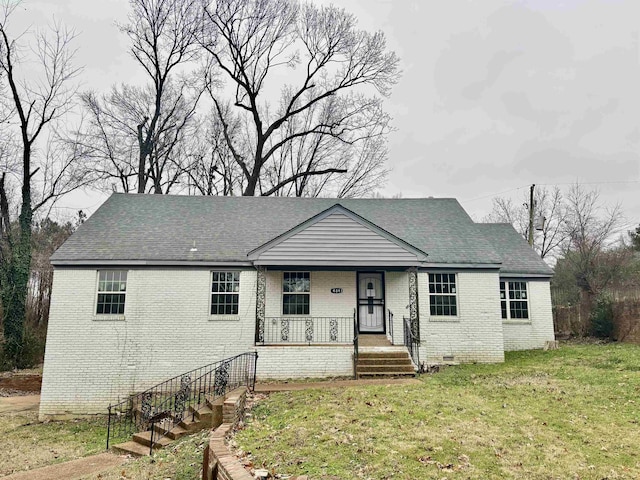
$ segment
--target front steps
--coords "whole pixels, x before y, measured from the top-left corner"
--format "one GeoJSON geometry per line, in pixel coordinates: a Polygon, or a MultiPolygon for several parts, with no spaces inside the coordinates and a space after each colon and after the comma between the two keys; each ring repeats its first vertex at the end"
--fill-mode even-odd
{"type": "Polygon", "coordinates": [[[371,348],[364,348],[359,351],[356,369],[356,378],[390,377],[407,376],[415,376],[415,368],[405,347],[373,347],[371,348]]]}
{"type": "MultiPolygon", "coordinates": [[[[223,408],[226,397],[221,397],[211,400],[207,397],[204,403],[196,407],[190,407],[188,411],[185,411],[183,420],[171,427],[171,422],[161,421],[154,425],[153,441],[155,450],[166,447],[175,440],[187,435],[206,429],[216,428],[223,423],[223,408]]],[[[151,440],[151,431],[136,432],[130,441],[115,445],[111,448],[117,451],[134,456],[145,456],[150,454],[151,440]]],[[[237,394],[241,388],[229,393],[230,397],[237,394]]]]}

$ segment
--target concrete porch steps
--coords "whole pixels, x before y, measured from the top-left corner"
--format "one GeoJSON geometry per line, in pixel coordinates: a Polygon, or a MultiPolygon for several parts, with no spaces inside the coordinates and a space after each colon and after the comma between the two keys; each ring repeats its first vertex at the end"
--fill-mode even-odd
{"type": "Polygon", "coordinates": [[[392,347],[388,348],[379,348],[367,349],[359,352],[356,368],[356,378],[381,377],[415,376],[415,370],[412,362],[406,349],[399,347],[392,347]]]}
{"type": "MultiPolygon", "coordinates": [[[[223,421],[223,409],[225,398],[221,397],[214,399],[205,396],[203,403],[195,407],[191,407],[184,414],[184,419],[171,427],[171,422],[161,421],[154,425],[154,450],[163,448],[181,437],[206,429],[217,428],[223,421]]],[[[137,457],[149,455],[151,443],[151,431],[145,431],[134,434],[131,441],[121,443],[113,446],[114,450],[137,457]]],[[[236,390],[228,395],[237,394],[236,390]]]]}

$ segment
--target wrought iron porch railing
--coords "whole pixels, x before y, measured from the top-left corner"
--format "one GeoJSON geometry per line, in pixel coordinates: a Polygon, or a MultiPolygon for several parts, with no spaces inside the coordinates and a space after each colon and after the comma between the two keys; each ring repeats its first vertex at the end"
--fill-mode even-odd
{"type": "Polygon", "coordinates": [[[394,316],[391,310],[387,308],[387,326],[386,330],[388,338],[390,339],[392,345],[396,343],[394,343],[393,328],[394,323],[393,320],[394,316]]]}
{"type": "Polygon", "coordinates": [[[356,309],[354,309],[353,318],[353,331],[354,335],[353,336],[354,354],[353,358],[354,364],[354,379],[357,379],[357,368],[359,353],[359,331],[357,321],[357,316],[356,309]]]}
{"type": "Polygon", "coordinates": [[[122,439],[138,432],[151,431],[150,451],[152,454],[154,446],[171,430],[190,415],[194,421],[196,407],[205,402],[206,397],[213,399],[224,396],[227,392],[242,386],[253,389],[255,385],[257,356],[257,352],[247,352],[190,371],[154,386],[140,393],[129,396],[127,399],[116,404],[109,404],[108,411],[107,450],[114,439],[122,439]],[[194,407],[190,413],[190,407],[194,407]]]}
{"type": "Polygon", "coordinates": [[[278,344],[344,344],[352,343],[353,335],[352,317],[267,317],[264,322],[261,339],[256,342],[263,345],[278,344]]]}
{"type": "Polygon", "coordinates": [[[419,340],[412,330],[410,321],[407,317],[403,317],[403,322],[404,344],[408,350],[412,360],[416,367],[420,368],[419,357],[419,340]]]}

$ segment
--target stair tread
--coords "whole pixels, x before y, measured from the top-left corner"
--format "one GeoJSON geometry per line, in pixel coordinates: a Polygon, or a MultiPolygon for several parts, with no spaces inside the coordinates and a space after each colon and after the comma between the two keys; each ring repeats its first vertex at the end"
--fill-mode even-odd
{"type": "Polygon", "coordinates": [[[120,451],[125,453],[129,453],[136,456],[145,456],[149,455],[150,448],[134,441],[130,441],[119,444],[111,446],[115,450],[120,451]]]}
{"type": "Polygon", "coordinates": [[[385,362],[358,362],[358,365],[366,365],[372,367],[378,366],[379,365],[383,367],[389,365],[411,365],[411,361],[403,362],[383,361],[385,362]]]}
{"type": "Polygon", "coordinates": [[[396,368],[404,369],[405,368],[409,368],[413,369],[413,365],[409,364],[399,365],[401,364],[397,364],[395,365],[357,365],[357,368],[368,369],[376,369],[385,370],[396,368]]]}
{"type": "Polygon", "coordinates": [[[188,431],[190,434],[203,429],[206,428],[205,422],[198,419],[192,421],[191,419],[186,419],[180,422],[180,426],[188,431]]]}
{"type": "Polygon", "coordinates": [[[207,413],[212,412],[212,410],[206,403],[202,403],[202,404],[194,406],[190,406],[189,409],[192,412],[196,412],[207,413]]]}
{"type": "MultiPolygon", "coordinates": [[[[149,446],[151,441],[151,431],[146,431],[144,432],[139,432],[133,435],[133,441],[143,445],[149,446]]],[[[170,439],[155,433],[154,436],[154,448],[158,448],[163,447],[171,443],[170,439]]]]}

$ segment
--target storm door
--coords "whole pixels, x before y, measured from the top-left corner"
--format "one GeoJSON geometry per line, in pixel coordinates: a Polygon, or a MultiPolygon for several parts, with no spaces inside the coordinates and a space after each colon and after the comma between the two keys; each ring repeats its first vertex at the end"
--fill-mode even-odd
{"type": "Polygon", "coordinates": [[[383,273],[375,272],[360,272],[358,275],[358,301],[359,331],[363,333],[385,333],[384,282],[383,273]]]}

